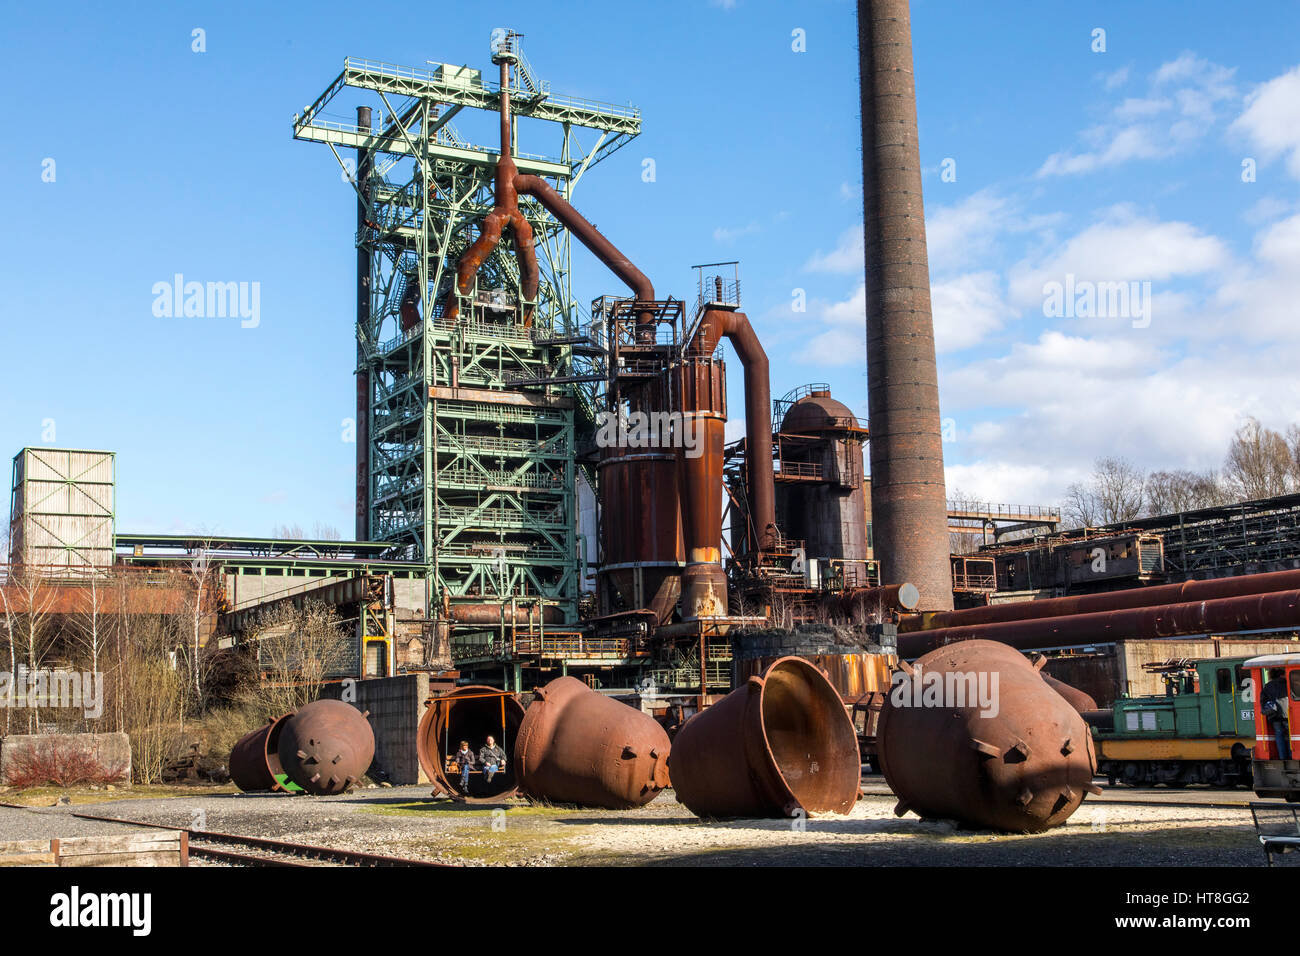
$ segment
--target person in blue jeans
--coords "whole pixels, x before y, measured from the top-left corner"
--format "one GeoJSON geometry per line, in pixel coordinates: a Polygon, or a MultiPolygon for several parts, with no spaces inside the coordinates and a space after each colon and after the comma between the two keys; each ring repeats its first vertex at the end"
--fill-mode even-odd
{"type": "Polygon", "coordinates": [[[493,777],[496,773],[501,771],[505,761],[506,755],[503,749],[495,743],[494,737],[490,735],[486,739],[486,745],[480,749],[478,758],[483,770],[485,783],[490,784],[493,777]]]}
{"type": "Polygon", "coordinates": [[[1269,670],[1269,681],[1265,684],[1260,699],[1262,712],[1268,720],[1278,751],[1278,760],[1292,760],[1289,737],[1289,723],[1287,719],[1288,691],[1284,671],[1280,669],[1269,670]]]}
{"type": "Polygon", "coordinates": [[[469,789],[469,781],[471,769],[474,763],[474,756],[468,745],[468,741],[462,740],[460,744],[460,749],[456,752],[455,756],[460,772],[460,781],[462,789],[467,793],[469,789]]]}

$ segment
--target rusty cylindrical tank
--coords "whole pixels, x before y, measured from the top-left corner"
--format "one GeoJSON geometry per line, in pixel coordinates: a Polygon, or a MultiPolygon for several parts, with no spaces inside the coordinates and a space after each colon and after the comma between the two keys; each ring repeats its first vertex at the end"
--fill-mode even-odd
{"type": "Polygon", "coordinates": [[[783,657],[773,662],[761,676],[754,676],[718,703],[690,718],[674,737],[670,768],[677,799],[700,817],[776,817],[823,812],[846,813],[859,795],[860,756],[854,727],[838,694],[824,675],[809,662],[797,657],[783,657]]]}
{"type": "Polygon", "coordinates": [[[280,736],[278,751],[281,763],[290,779],[312,795],[325,795],[343,793],[352,788],[368,770],[374,755],[375,738],[366,716],[350,704],[336,700],[322,699],[307,704],[288,720],[280,736]]]}
{"type": "Polygon", "coordinates": [[[670,621],[681,591],[681,574],[684,561],[678,495],[678,466],[673,449],[604,447],[598,466],[598,486],[602,505],[600,527],[603,558],[598,573],[602,583],[603,613],[612,613],[620,609],[610,598],[616,596],[623,609],[652,609],[661,625],[670,621]]]}
{"type": "Polygon", "coordinates": [[[864,210],[868,395],[874,548],[884,583],[913,582],[920,591],[922,610],[950,610],[953,606],[940,410],[923,203],[908,0],[858,0],[864,210]]]}
{"type": "Polygon", "coordinates": [[[519,729],[524,717],[524,709],[515,695],[484,685],[467,685],[428,701],[417,731],[417,756],[426,775],[445,793],[472,799],[498,800],[513,795],[517,787],[517,777],[510,757],[514,754],[519,729]],[[458,748],[461,740],[467,740],[475,755],[490,734],[507,753],[506,764],[490,783],[485,782],[481,773],[472,774],[468,792],[460,785],[460,775],[449,768],[448,759],[458,748]]]}
{"type": "Polygon", "coordinates": [[[233,747],[229,759],[229,768],[231,779],[244,792],[268,791],[284,791],[276,777],[284,774],[277,748],[284,725],[293,716],[292,712],[280,716],[271,722],[241,737],[233,747]]]}
{"type": "Polygon", "coordinates": [[[896,815],[912,810],[922,817],[954,819],[970,826],[1010,832],[1039,832],[1061,824],[1080,806],[1086,792],[1098,792],[1092,783],[1096,762],[1090,731],[1079,713],[1044,680],[1029,661],[1007,645],[982,640],[964,642],[928,653],[897,675],[880,715],[877,744],[879,761],[887,782],[899,799],[896,815]]]}
{"type": "Polygon", "coordinates": [[[514,753],[514,767],[522,791],[530,797],[551,802],[612,809],[631,809],[647,804],[669,785],[667,766],[670,744],[666,731],[652,716],[594,691],[577,678],[559,677],[536,691],[536,698],[526,711],[514,753]]]}

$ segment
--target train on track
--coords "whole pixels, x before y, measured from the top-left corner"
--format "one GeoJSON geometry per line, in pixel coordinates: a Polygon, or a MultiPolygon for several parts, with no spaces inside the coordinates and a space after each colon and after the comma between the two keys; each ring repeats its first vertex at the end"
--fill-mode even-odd
{"type": "Polygon", "coordinates": [[[1099,772],[1113,785],[1183,787],[1191,783],[1226,788],[1245,786],[1260,795],[1300,801],[1300,760],[1281,760],[1267,719],[1256,705],[1259,691],[1272,673],[1283,671],[1286,681],[1293,757],[1300,738],[1294,734],[1300,713],[1300,653],[1249,658],[1235,657],[1200,660],[1171,660],[1146,665],[1149,671],[1160,674],[1165,684],[1166,694],[1117,699],[1111,710],[1088,714],[1096,747],[1099,772]]]}

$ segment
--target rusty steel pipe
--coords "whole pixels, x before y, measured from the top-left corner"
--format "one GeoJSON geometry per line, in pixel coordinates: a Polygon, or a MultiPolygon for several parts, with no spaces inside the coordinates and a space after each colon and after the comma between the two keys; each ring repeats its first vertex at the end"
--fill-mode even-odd
{"type": "MultiPolygon", "coordinates": [[[[636,266],[548,183],[541,177],[529,174],[519,174],[514,177],[513,186],[521,194],[532,196],[547,210],[608,268],[632,290],[636,302],[654,302],[655,294],[653,284],[636,266]]],[[[648,310],[639,310],[637,314],[637,338],[639,342],[651,344],[654,340],[653,313],[648,310]]]]}
{"type": "Polygon", "coordinates": [[[512,230],[520,275],[524,326],[532,326],[534,302],[537,296],[540,280],[532,228],[519,209],[515,182],[518,174],[517,166],[513,160],[509,84],[509,66],[513,59],[509,54],[499,54],[496,58],[500,68],[500,153],[495,167],[493,208],[483,219],[478,237],[456,262],[454,283],[448,292],[443,314],[453,322],[459,314],[458,295],[467,295],[471,289],[474,276],[501,240],[504,229],[508,227],[512,230]]]}
{"type": "Polygon", "coordinates": [[[679,473],[681,526],[686,565],[681,579],[681,613],[684,621],[727,616],[728,610],[727,583],[722,564],[723,459],[726,421],[725,378],[723,365],[707,357],[686,358],[668,371],[672,407],[681,410],[684,429],[690,429],[694,437],[693,449],[682,442],[676,452],[679,473]]]}
{"type": "Polygon", "coordinates": [[[525,713],[514,754],[514,768],[522,793],[535,800],[609,809],[632,809],[647,804],[669,785],[668,762],[670,743],[667,733],[654,718],[634,708],[596,692],[576,678],[565,675],[536,690],[536,697],[525,713]]]}
{"type": "Polygon", "coordinates": [[[1058,694],[1023,656],[1006,645],[991,641],[971,641],[924,654],[913,666],[904,665],[885,700],[877,728],[877,755],[887,782],[899,800],[896,815],[912,811],[925,818],[954,819],[968,826],[1018,833],[1039,832],[1061,824],[1080,806],[1087,792],[1100,792],[1092,783],[1096,761],[1091,735],[1083,717],[1058,694]]]}
{"type": "Polygon", "coordinates": [[[846,608],[858,607],[867,610],[873,610],[897,612],[910,612],[917,608],[920,598],[919,590],[909,582],[875,587],[847,589],[840,599],[841,605],[846,608]]]}
{"type": "Polygon", "coordinates": [[[1300,626],[1300,590],[1283,591],[1163,605],[963,627],[954,627],[899,634],[899,657],[913,658],[944,645],[975,639],[995,640],[1021,650],[1100,643],[1133,638],[1155,639],[1190,634],[1219,633],[1300,626]]]}
{"type": "MultiPolygon", "coordinates": [[[[772,458],[772,435],[769,363],[768,358],[747,316],[742,312],[723,309],[709,309],[703,314],[694,338],[687,348],[687,354],[703,358],[711,357],[722,337],[731,341],[744,370],[746,442],[746,470],[751,520],[753,524],[751,542],[759,549],[771,548],[775,543],[777,530],[775,516],[775,485],[772,458]]],[[[721,476],[721,463],[716,469],[721,476]]]]}
{"type": "Polygon", "coordinates": [[[918,586],[924,610],[951,610],[953,603],[940,411],[918,141],[908,0],[858,0],[863,175],[868,395],[874,545],[884,583],[911,582],[918,586]]]}
{"type": "Polygon", "coordinates": [[[687,720],[674,737],[669,767],[677,799],[699,817],[776,817],[818,813],[847,813],[859,796],[860,756],[855,730],[840,697],[823,673],[801,657],[783,657],[773,662],[761,676],[753,676],[724,699],[687,720]]]}
{"type": "Polygon", "coordinates": [[[514,771],[512,757],[525,712],[517,696],[486,685],[467,685],[428,701],[417,730],[416,745],[418,760],[426,775],[445,793],[475,800],[500,800],[513,795],[517,788],[517,776],[514,771]],[[494,736],[507,755],[506,763],[490,784],[485,783],[481,774],[472,775],[469,791],[461,787],[459,774],[449,768],[448,762],[462,740],[467,740],[476,757],[487,735],[494,736]]]}
{"type": "Polygon", "coordinates": [[[920,617],[909,630],[975,626],[1023,620],[1178,604],[1279,591],[1300,589],[1300,570],[1280,571],[1134,588],[1119,591],[1018,602],[944,612],[920,617]]]}
{"type": "Polygon", "coordinates": [[[450,604],[447,615],[451,621],[460,624],[530,624],[534,623],[557,624],[564,624],[564,611],[556,605],[543,605],[540,615],[536,606],[526,602],[516,603],[512,615],[508,601],[500,603],[450,604]]]}
{"type": "Polygon", "coordinates": [[[284,773],[277,749],[283,726],[294,714],[290,712],[243,736],[233,746],[228,763],[231,779],[243,792],[280,791],[286,790],[276,778],[284,773]]]}
{"type": "Polygon", "coordinates": [[[370,767],[375,752],[375,738],[366,716],[350,704],[338,700],[320,699],[305,705],[286,722],[277,747],[280,761],[289,778],[306,792],[316,795],[342,794],[355,786],[370,767]]]}

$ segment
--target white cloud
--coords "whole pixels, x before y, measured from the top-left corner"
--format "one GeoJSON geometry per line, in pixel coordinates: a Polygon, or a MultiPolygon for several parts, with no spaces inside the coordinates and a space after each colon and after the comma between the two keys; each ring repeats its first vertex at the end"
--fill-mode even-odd
{"type": "Polygon", "coordinates": [[[982,343],[989,334],[1001,328],[1004,322],[1014,314],[1003,298],[999,276],[990,270],[960,275],[948,280],[932,283],[931,295],[936,349],[939,353],[958,351],[982,343]]]}
{"type": "Polygon", "coordinates": [[[1300,179],[1300,65],[1285,73],[1263,84],[1247,95],[1245,112],[1232,124],[1231,131],[1244,135],[1269,160],[1285,154],[1288,173],[1300,179]]]}
{"type": "Polygon", "coordinates": [[[806,318],[820,328],[793,357],[796,362],[830,366],[865,365],[865,283],[861,283],[847,299],[831,302],[815,300],[809,303],[809,311],[806,318]]]}
{"type": "Polygon", "coordinates": [[[1102,75],[1103,84],[1108,91],[1113,90],[1127,83],[1130,73],[1130,66],[1124,66],[1108,73],[1102,75]]]}
{"type": "MultiPolygon", "coordinates": [[[[1154,159],[1174,154],[1178,149],[1204,135],[1217,120],[1220,105],[1238,96],[1232,81],[1235,71],[1188,53],[1183,53],[1177,58],[1162,65],[1149,78],[1147,96],[1127,97],[1111,109],[1108,121],[1084,131],[1082,138],[1089,146],[1083,151],[1064,150],[1051,154],[1037,172],[1039,177],[1080,174],[1138,159],[1154,159]]],[[[1107,89],[1111,90],[1122,84],[1108,82],[1107,89]]]]}
{"type": "Polygon", "coordinates": [[[835,273],[844,273],[861,272],[864,268],[864,238],[862,226],[858,225],[846,230],[841,234],[834,249],[828,253],[823,253],[819,250],[803,265],[804,271],[835,273]]]}
{"type": "Polygon", "coordinates": [[[729,243],[743,236],[759,232],[761,227],[755,222],[739,227],[717,227],[713,232],[713,237],[716,242],[729,243]]]}
{"type": "Polygon", "coordinates": [[[1090,226],[1044,256],[1020,261],[1009,272],[1010,301],[1019,306],[1026,307],[1043,303],[1043,286],[1049,282],[1062,282],[1067,275],[1094,282],[1139,281],[1160,281],[1179,276],[1195,275],[1226,266],[1231,261],[1227,248],[1217,237],[1204,233],[1188,222],[1164,222],[1138,216],[1127,206],[1111,208],[1103,220],[1090,226]]]}

